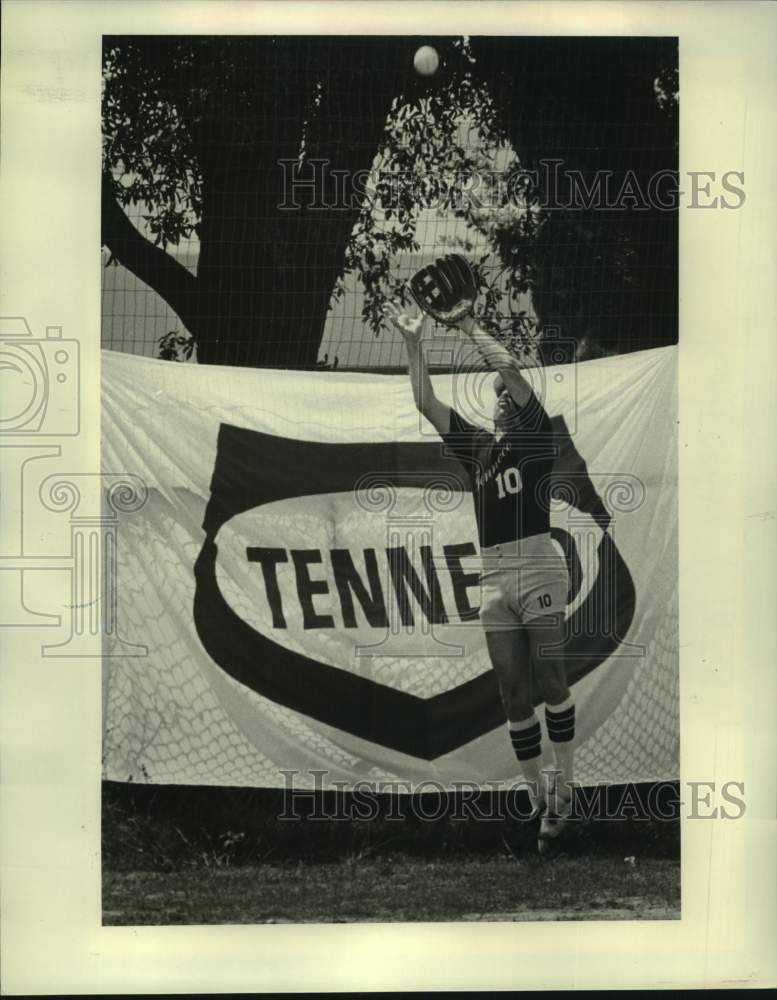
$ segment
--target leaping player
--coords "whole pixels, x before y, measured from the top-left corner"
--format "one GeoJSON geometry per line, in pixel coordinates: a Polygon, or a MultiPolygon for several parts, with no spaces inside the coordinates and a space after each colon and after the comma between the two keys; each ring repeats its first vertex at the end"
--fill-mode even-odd
{"type": "Polygon", "coordinates": [[[474,277],[465,257],[449,255],[415,273],[409,286],[423,312],[412,318],[392,303],[386,308],[390,319],[405,340],[415,404],[468,471],[477,517],[482,566],[480,617],[505,709],[512,746],[530,788],[534,815],[541,815],[538,847],[541,852],[561,831],[572,807],[575,710],[560,652],[563,646],[565,610],[569,583],[566,562],[551,542],[548,503],[543,501],[539,489],[553,467],[552,427],[547,413],[509,351],[478,325],[471,312],[477,295],[474,277]],[[475,426],[435,396],[421,344],[425,313],[464,332],[489,368],[498,372],[495,384],[494,434],[475,426]],[[540,769],[542,746],[541,725],[534,708],[533,667],[541,682],[548,736],[554,752],[555,770],[543,773],[540,769]]]}

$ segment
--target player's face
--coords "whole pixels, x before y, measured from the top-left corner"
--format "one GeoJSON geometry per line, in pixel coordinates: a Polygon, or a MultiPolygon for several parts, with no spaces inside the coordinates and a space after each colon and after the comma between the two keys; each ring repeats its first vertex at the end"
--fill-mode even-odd
{"type": "Polygon", "coordinates": [[[510,423],[516,411],[514,402],[508,391],[505,387],[501,387],[497,393],[494,414],[494,423],[499,426],[504,426],[510,423]]]}

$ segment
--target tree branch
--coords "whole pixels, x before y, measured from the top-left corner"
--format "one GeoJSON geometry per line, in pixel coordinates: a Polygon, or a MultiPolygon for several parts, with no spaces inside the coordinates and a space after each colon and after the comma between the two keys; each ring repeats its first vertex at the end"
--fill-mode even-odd
{"type": "Polygon", "coordinates": [[[102,179],[102,203],[101,236],[102,244],[107,247],[115,259],[158,293],[178,315],[185,326],[196,339],[198,323],[197,307],[197,279],[181,264],[159,247],[155,246],[136,229],[114,197],[112,177],[104,173],[102,179]]]}

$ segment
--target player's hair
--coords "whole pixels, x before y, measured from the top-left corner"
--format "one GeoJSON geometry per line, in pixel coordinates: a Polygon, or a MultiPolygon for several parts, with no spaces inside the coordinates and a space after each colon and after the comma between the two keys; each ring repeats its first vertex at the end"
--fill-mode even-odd
{"type": "Polygon", "coordinates": [[[506,387],[504,380],[498,372],[496,378],[493,384],[493,388],[496,396],[498,397],[506,387]]]}

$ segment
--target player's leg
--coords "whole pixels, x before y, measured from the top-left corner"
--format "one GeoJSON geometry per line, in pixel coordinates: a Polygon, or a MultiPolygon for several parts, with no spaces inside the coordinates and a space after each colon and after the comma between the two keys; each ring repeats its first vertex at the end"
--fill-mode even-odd
{"type": "Polygon", "coordinates": [[[486,639],[491,661],[496,674],[504,708],[506,713],[512,746],[524,777],[531,787],[530,798],[535,809],[542,806],[540,762],[541,754],[541,731],[540,722],[535,713],[533,701],[531,652],[525,630],[519,627],[507,628],[497,629],[486,628],[486,639]]]}
{"type": "Polygon", "coordinates": [[[558,793],[566,799],[571,799],[571,784],[574,780],[573,753],[575,710],[567,682],[563,653],[565,640],[565,619],[569,582],[566,560],[547,534],[523,541],[512,606],[526,630],[535,676],[539,683],[544,702],[548,736],[553,749],[557,773],[555,783],[558,793]]]}
{"type": "Polygon", "coordinates": [[[571,798],[574,769],[575,706],[567,681],[563,652],[565,627],[559,615],[536,617],[525,624],[530,652],[545,704],[545,714],[548,737],[553,748],[557,774],[556,787],[559,795],[566,799],[571,798]]]}
{"type": "Polygon", "coordinates": [[[562,617],[558,615],[534,619],[526,625],[527,633],[535,674],[540,680],[543,691],[547,731],[554,753],[555,769],[545,775],[544,793],[547,807],[542,816],[538,839],[538,848],[542,854],[551,842],[561,834],[572,811],[574,771],[575,706],[567,683],[563,655],[564,626],[562,617]]]}

